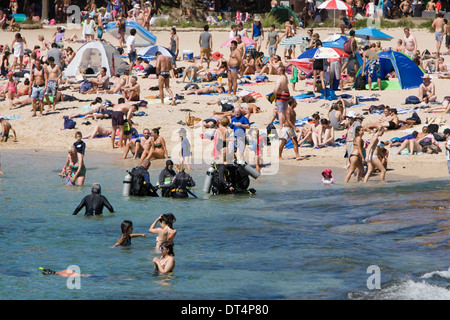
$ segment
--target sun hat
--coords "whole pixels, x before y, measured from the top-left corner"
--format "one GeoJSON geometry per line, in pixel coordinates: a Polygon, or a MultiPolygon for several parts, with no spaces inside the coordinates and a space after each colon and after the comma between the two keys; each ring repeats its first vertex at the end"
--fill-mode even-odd
{"type": "Polygon", "coordinates": [[[350,111],[345,117],[346,118],[355,118],[357,117],[354,111],[350,111]]]}
{"type": "Polygon", "coordinates": [[[221,59],[224,55],[218,52],[214,52],[211,56],[212,56],[213,60],[217,61],[217,60],[221,59]]]}
{"type": "Polygon", "coordinates": [[[182,128],[180,128],[178,132],[179,135],[183,137],[186,137],[186,132],[187,134],[186,129],[182,128]]]}
{"type": "Polygon", "coordinates": [[[254,19],[254,21],[260,21],[260,17],[259,16],[255,16],[254,19]]]}
{"type": "Polygon", "coordinates": [[[322,172],[322,176],[326,177],[324,176],[326,176],[330,178],[332,178],[332,170],[328,168],[326,169],[322,172]]]}

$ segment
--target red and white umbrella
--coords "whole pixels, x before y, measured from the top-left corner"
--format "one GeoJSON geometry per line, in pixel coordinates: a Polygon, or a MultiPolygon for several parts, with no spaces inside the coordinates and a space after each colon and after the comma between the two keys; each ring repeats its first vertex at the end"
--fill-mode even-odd
{"type": "MultiPolygon", "coordinates": [[[[257,42],[250,38],[246,37],[241,37],[242,43],[243,41],[246,46],[253,46],[257,45],[257,42]]],[[[236,37],[234,37],[229,39],[220,46],[220,48],[227,47],[231,47],[231,43],[232,41],[236,41],[236,37]]]]}
{"type": "Polygon", "coordinates": [[[343,1],[337,0],[328,0],[317,7],[318,9],[322,9],[333,10],[334,12],[334,28],[335,26],[335,10],[350,10],[351,8],[348,4],[343,1]]]}
{"type": "Polygon", "coordinates": [[[350,54],[348,54],[342,50],[337,48],[325,47],[319,47],[321,48],[317,48],[316,52],[314,54],[313,58],[318,59],[337,59],[343,57],[348,58],[350,54]]]}
{"type": "Polygon", "coordinates": [[[292,59],[287,61],[296,67],[306,75],[308,75],[312,73],[313,71],[313,63],[311,59],[304,58],[302,59],[292,59]]]}

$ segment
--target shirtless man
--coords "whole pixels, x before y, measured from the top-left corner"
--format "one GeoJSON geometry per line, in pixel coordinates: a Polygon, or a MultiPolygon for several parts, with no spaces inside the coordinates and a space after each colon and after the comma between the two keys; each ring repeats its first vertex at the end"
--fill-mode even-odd
{"type": "Polygon", "coordinates": [[[53,57],[48,57],[49,64],[44,68],[46,76],[46,82],[44,92],[44,98],[47,102],[49,108],[48,111],[51,111],[50,105],[50,101],[49,96],[50,92],[53,99],[53,107],[52,111],[55,111],[56,100],[58,87],[58,83],[62,75],[61,68],[55,64],[53,57]]]}
{"type": "MultiPolygon", "coordinates": [[[[125,146],[123,159],[126,159],[129,151],[131,151],[134,156],[133,159],[135,159],[143,153],[148,144],[151,144],[151,141],[150,130],[146,128],[143,131],[143,133],[144,137],[137,139],[134,143],[130,140],[125,146]]],[[[150,150],[151,146],[146,149],[150,150]]]]}
{"type": "Polygon", "coordinates": [[[230,95],[232,95],[234,90],[234,95],[237,95],[237,84],[238,74],[240,73],[240,69],[242,64],[242,56],[238,48],[237,49],[238,44],[237,41],[232,41],[231,44],[231,50],[229,62],[228,84],[229,88],[228,93],[230,95]]]}
{"type": "Polygon", "coordinates": [[[96,87],[100,89],[105,89],[105,90],[109,89],[109,78],[106,73],[107,73],[107,69],[104,67],[102,67],[98,76],[94,79],[90,80],[91,83],[96,87]]]}
{"type": "Polygon", "coordinates": [[[444,27],[444,31],[445,43],[446,47],[448,50],[448,55],[450,55],[450,26],[447,19],[444,19],[444,23],[445,23],[444,27]]]}
{"type": "Polygon", "coordinates": [[[138,10],[136,13],[136,21],[143,27],[145,27],[145,15],[143,10],[138,10]]]}
{"type": "Polygon", "coordinates": [[[432,24],[432,28],[435,28],[435,38],[437,45],[436,44],[437,52],[437,58],[441,57],[440,56],[440,50],[443,40],[443,35],[445,22],[444,21],[442,13],[438,13],[436,18],[433,22],[432,24]]]}
{"type": "MultiPolygon", "coordinates": [[[[285,160],[282,157],[282,153],[287,141],[290,139],[292,142],[296,158],[296,160],[302,160],[306,158],[299,155],[298,148],[297,135],[296,137],[295,129],[291,128],[287,125],[283,125],[281,138],[281,142],[279,148],[279,160],[285,160]]],[[[292,96],[287,103],[289,104],[288,111],[288,118],[291,123],[295,123],[296,119],[296,113],[294,109],[297,105],[296,101],[292,96]]]]}
{"type": "Polygon", "coordinates": [[[399,7],[402,12],[402,16],[405,17],[410,16],[411,14],[411,5],[409,1],[408,0],[404,0],[400,5],[399,7]]]}
{"type": "Polygon", "coordinates": [[[242,41],[242,37],[239,35],[237,35],[236,38],[237,45],[237,49],[238,49],[241,55],[241,57],[244,57],[246,52],[246,46],[244,42],[242,41]]]}
{"type": "Polygon", "coordinates": [[[410,29],[407,27],[405,27],[404,30],[405,36],[403,40],[404,44],[404,53],[408,55],[411,59],[413,59],[416,53],[417,49],[417,43],[416,38],[412,35],[410,33],[410,29]]]}
{"type": "Polygon", "coordinates": [[[0,115],[1,134],[1,142],[7,142],[7,141],[9,137],[9,132],[12,131],[14,135],[14,142],[17,142],[17,135],[15,131],[7,120],[1,116],[0,115]]]}
{"type": "Polygon", "coordinates": [[[112,127],[113,133],[111,136],[113,150],[115,147],[115,133],[118,127],[120,133],[119,134],[119,138],[118,147],[123,147],[124,129],[124,125],[125,121],[124,116],[126,113],[127,117],[126,119],[130,124],[131,120],[132,113],[137,111],[138,107],[135,105],[130,105],[126,103],[124,98],[118,98],[118,104],[115,105],[111,116],[112,122],[112,127]]]}
{"type": "MultiPolygon", "coordinates": [[[[285,26],[285,33],[281,36],[280,40],[281,41],[285,36],[287,40],[295,35],[295,27],[292,22],[293,21],[286,21],[285,26]]],[[[295,50],[295,45],[285,45],[284,56],[293,56],[293,50],[295,50]]]]}
{"type": "Polygon", "coordinates": [[[31,100],[32,98],[33,113],[32,117],[36,116],[36,103],[40,103],[40,116],[44,115],[43,114],[43,104],[44,92],[46,81],[46,75],[43,67],[42,66],[42,61],[39,59],[35,59],[35,69],[31,71],[30,81],[32,89],[31,100]]]}
{"type": "Polygon", "coordinates": [[[140,86],[137,82],[137,77],[133,75],[130,79],[130,83],[122,88],[122,95],[126,100],[127,102],[132,101],[139,101],[140,99],[140,86]]]}
{"type": "Polygon", "coordinates": [[[424,82],[420,85],[419,90],[419,94],[418,96],[421,102],[427,103],[436,101],[437,98],[435,92],[435,86],[433,82],[431,82],[431,78],[430,78],[429,74],[425,74],[422,78],[424,82]]]}
{"type": "Polygon", "coordinates": [[[161,101],[161,104],[164,105],[164,86],[169,94],[172,99],[172,105],[176,105],[176,101],[173,93],[169,86],[170,80],[170,71],[174,68],[169,57],[163,56],[159,50],[156,54],[157,63],[156,61],[156,72],[158,76],[158,82],[161,101]]]}
{"type": "Polygon", "coordinates": [[[273,93],[276,97],[276,103],[278,115],[278,118],[281,128],[286,127],[290,128],[295,130],[295,125],[291,121],[289,115],[288,106],[288,102],[290,99],[290,95],[288,86],[289,82],[286,74],[284,65],[278,68],[278,74],[279,76],[276,82],[275,87],[273,93]]]}

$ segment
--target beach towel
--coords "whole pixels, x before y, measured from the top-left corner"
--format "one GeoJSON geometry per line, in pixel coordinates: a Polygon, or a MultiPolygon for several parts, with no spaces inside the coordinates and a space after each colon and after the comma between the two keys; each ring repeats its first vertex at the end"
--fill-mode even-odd
{"type": "MultiPolygon", "coordinates": [[[[304,118],[296,119],[295,126],[298,127],[302,127],[306,125],[311,119],[310,117],[306,117],[304,118]]],[[[273,123],[273,124],[278,125],[279,123],[278,119],[277,121],[276,119],[273,123]]]]}
{"type": "Polygon", "coordinates": [[[3,118],[7,120],[7,121],[21,119],[19,118],[23,118],[23,116],[18,115],[15,115],[6,117],[3,118]]]}
{"type": "Polygon", "coordinates": [[[313,93],[306,93],[304,94],[300,94],[293,97],[293,98],[297,100],[300,99],[304,99],[308,98],[315,97],[315,94],[313,93]]]}

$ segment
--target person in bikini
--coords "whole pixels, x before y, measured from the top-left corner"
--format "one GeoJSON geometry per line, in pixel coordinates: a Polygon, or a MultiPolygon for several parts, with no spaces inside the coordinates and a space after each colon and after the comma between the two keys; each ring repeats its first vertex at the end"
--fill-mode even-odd
{"type": "Polygon", "coordinates": [[[173,92],[170,88],[169,83],[170,85],[170,72],[173,68],[172,64],[169,57],[163,56],[159,50],[156,54],[157,63],[156,61],[156,71],[158,75],[158,83],[161,101],[161,104],[164,105],[164,88],[166,89],[170,96],[172,100],[172,105],[176,105],[176,101],[173,92]]]}
{"type": "Polygon", "coordinates": [[[153,129],[152,130],[152,136],[150,141],[144,148],[144,150],[141,156],[142,159],[149,159],[147,160],[155,159],[159,159],[170,158],[167,151],[166,144],[164,138],[159,135],[159,129],[161,128],[155,128],[153,129]]]}
{"type": "Polygon", "coordinates": [[[161,243],[162,243],[170,239],[173,241],[173,238],[176,236],[177,230],[173,228],[173,224],[176,220],[175,216],[170,213],[166,214],[161,214],[152,224],[149,229],[149,232],[153,234],[157,234],[156,241],[155,251],[159,253],[161,243]],[[161,228],[156,228],[158,221],[160,224],[161,228]]]}
{"type": "Polygon", "coordinates": [[[204,88],[193,90],[188,91],[184,94],[186,95],[190,95],[194,94],[196,95],[209,94],[214,94],[225,93],[226,89],[222,86],[209,86],[204,88]]]}
{"type": "Polygon", "coordinates": [[[358,181],[362,181],[364,176],[363,155],[363,148],[364,142],[362,138],[364,132],[363,128],[360,126],[355,128],[355,135],[353,141],[353,149],[349,157],[349,169],[345,178],[345,183],[348,183],[351,177],[357,168],[358,171],[358,181]]]}

